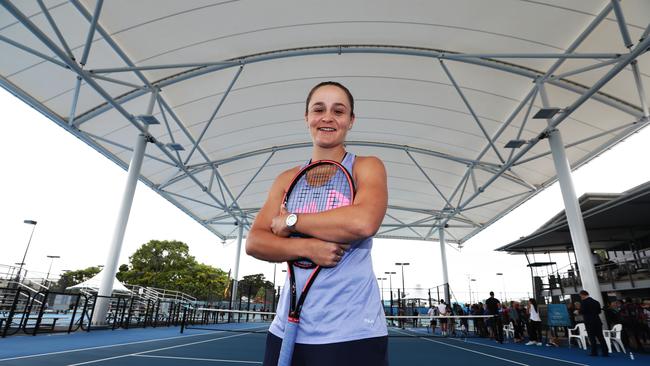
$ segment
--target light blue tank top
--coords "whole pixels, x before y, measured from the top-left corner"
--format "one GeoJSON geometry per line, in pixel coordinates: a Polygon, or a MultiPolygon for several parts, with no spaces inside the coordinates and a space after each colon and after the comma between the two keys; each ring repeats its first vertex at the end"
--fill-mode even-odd
{"type": "MultiPolygon", "coordinates": [[[[296,342],[304,344],[322,344],[340,342],[388,335],[377,281],[373,272],[371,254],[373,241],[370,237],[354,243],[349,251],[345,253],[338,265],[332,268],[323,268],[310,289],[302,309],[296,342]]],[[[282,339],[289,308],[289,280],[287,276],[281,292],[276,315],[268,331],[282,339]]],[[[312,271],[294,267],[298,297],[312,271]]],[[[347,153],[342,163],[351,173],[355,158],[354,154],[347,153]]]]}

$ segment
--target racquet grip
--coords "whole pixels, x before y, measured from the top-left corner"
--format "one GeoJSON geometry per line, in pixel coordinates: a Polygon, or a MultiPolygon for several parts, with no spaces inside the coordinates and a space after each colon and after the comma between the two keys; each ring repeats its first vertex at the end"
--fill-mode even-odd
{"type": "Polygon", "coordinates": [[[298,330],[298,326],[299,324],[292,321],[287,321],[286,324],[278,361],[277,366],[290,366],[292,361],[293,352],[298,330]]]}

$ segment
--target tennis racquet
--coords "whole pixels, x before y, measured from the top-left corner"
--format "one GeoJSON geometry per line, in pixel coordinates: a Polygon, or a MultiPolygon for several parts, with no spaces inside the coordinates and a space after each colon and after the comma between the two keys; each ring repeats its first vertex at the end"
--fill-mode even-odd
{"type": "MultiPolygon", "coordinates": [[[[297,173],[286,192],[283,203],[289,213],[317,213],[348,205],[353,202],[355,192],[352,177],[345,167],[336,161],[322,160],[308,164],[297,173]]],[[[290,282],[290,303],[288,317],[284,331],[284,335],[278,361],[278,366],[290,366],[299,325],[299,320],[302,307],[309,290],[322,267],[306,259],[288,261],[288,271],[290,282]],[[303,269],[313,269],[298,298],[295,277],[295,267],[303,269]]]]}

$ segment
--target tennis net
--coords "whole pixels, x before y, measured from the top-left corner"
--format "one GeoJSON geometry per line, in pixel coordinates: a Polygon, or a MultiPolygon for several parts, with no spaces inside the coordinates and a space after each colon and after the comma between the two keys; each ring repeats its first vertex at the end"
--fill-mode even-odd
{"type": "Polygon", "coordinates": [[[221,331],[236,332],[265,332],[273,319],[275,313],[271,312],[220,309],[211,308],[187,308],[183,318],[181,333],[186,329],[195,329],[221,331]]]}
{"type": "Polygon", "coordinates": [[[490,315],[462,315],[440,316],[416,315],[418,316],[386,316],[386,321],[390,337],[455,337],[459,338],[486,337],[490,334],[490,330],[496,326],[495,317],[490,315]]]}
{"type": "MultiPolygon", "coordinates": [[[[390,337],[453,337],[460,338],[487,337],[496,324],[494,316],[486,315],[433,316],[423,315],[416,316],[386,316],[386,322],[390,337]]],[[[243,332],[262,333],[266,332],[275,315],[275,312],[251,311],[235,310],[208,308],[197,308],[195,309],[187,309],[184,318],[181,333],[185,329],[193,329],[232,332],[243,332]]]]}

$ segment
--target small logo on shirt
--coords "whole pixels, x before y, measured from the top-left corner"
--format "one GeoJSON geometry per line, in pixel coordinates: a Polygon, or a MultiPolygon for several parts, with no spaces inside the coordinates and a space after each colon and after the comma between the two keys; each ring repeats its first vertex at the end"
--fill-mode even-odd
{"type": "Polygon", "coordinates": [[[373,325],[375,321],[372,319],[365,318],[364,321],[366,323],[370,325],[373,325]]]}

